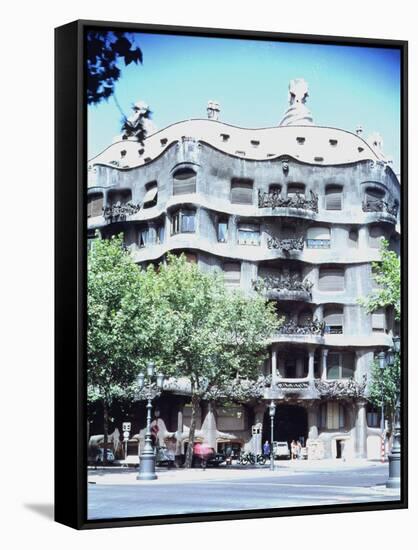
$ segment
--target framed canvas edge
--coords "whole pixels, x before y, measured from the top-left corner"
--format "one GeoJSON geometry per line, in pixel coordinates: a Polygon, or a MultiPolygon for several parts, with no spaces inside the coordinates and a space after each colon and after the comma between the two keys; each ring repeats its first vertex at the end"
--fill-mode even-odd
{"type": "Polygon", "coordinates": [[[249,519],[401,509],[408,508],[408,402],[407,398],[408,386],[408,288],[408,239],[407,235],[408,217],[408,41],[387,39],[298,34],[293,33],[163,25],[87,20],[77,20],[55,29],[55,382],[55,521],[77,529],[86,529],[228,520],[249,519]],[[86,356],[85,333],[86,311],[86,219],[87,107],[84,100],[84,32],[91,27],[121,28],[154,33],[267,40],[359,46],[396,48],[400,50],[401,60],[401,239],[402,365],[402,458],[401,499],[396,501],[254,510],[218,512],[179,515],[95,520],[87,520],[87,499],[86,356]],[[61,64],[64,57],[70,70],[63,76],[61,64]],[[62,467],[62,455],[69,451],[62,467]],[[65,170],[62,160],[65,156],[65,170]]]}

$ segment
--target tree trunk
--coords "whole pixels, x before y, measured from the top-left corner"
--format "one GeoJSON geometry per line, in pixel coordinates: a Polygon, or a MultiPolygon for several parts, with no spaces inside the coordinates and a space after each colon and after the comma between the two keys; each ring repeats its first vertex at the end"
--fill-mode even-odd
{"type": "Polygon", "coordinates": [[[109,426],[108,428],[109,417],[109,414],[108,407],[106,399],[104,399],[103,404],[103,414],[104,420],[103,431],[104,435],[103,448],[103,465],[107,465],[107,453],[108,435],[109,426]]]}
{"type": "Polygon", "coordinates": [[[185,462],[185,468],[191,468],[192,464],[194,444],[196,424],[196,414],[197,408],[199,404],[199,398],[196,394],[192,393],[191,406],[192,404],[191,411],[191,417],[189,433],[189,439],[185,462]]]}

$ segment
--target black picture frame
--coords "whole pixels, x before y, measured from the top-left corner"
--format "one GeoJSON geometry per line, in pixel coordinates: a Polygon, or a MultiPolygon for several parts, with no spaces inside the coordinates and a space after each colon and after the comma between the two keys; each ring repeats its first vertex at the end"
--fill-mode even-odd
{"type": "Polygon", "coordinates": [[[398,40],[291,34],[242,30],[216,29],[130,23],[79,20],[57,28],[55,32],[55,521],[77,529],[84,529],[257,518],[394,509],[406,508],[408,504],[408,404],[407,400],[408,378],[408,334],[407,329],[408,213],[408,42],[398,40]],[[352,46],[387,47],[399,49],[401,56],[401,153],[402,193],[401,210],[402,306],[403,310],[401,327],[402,359],[401,417],[402,429],[401,497],[399,502],[389,502],[225,512],[103,520],[87,520],[87,483],[86,368],[86,255],[87,223],[86,202],[87,148],[86,143],[87,109],[85,98],[84,40],[86,31],[92,27],[152,33],[278,41],[352,46]]]}

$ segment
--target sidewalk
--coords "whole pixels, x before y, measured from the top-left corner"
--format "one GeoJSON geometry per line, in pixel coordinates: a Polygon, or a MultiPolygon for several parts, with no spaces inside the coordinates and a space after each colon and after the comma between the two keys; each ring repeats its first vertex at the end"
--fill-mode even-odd
{"type": "Polygon", "coordinates": [[[149,481],[137,480],[138,469],[113,467],[101,468],[96,470],[88,469],[88,483],[100,485],[114,485],[161,484],[171,484],[204,481],[213,481],[247,479],[262,479],[267,477],[293,474],[298,475],[315,472],[335,472],[353,469],[357,467],[374,469],[379,467],[380,463],[376,461],[361,459],[346,461],[327,459],[315,461],[298,460],[288,461],[275,461],[275,470],[271,471],[268,464],[264,466],[243,467],[238,465],[213,467],[204,469],[198,468],[189,469],[175,468],[169,470],[165,468],[156,468],[158,479],[149,481]]]}

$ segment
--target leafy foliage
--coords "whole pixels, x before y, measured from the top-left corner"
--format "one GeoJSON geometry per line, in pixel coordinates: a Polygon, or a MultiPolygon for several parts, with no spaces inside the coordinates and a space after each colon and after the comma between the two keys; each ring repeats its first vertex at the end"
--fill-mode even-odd
{"type": "Polygon", "coordinates": [[[138,64],[143,62],[142,53],[139,47],[135,47],[134,39],[130,37],[129,33],[117,31],[96,31],[90,31],[87,35],[87,100],[88,104],[98,104],[104,99],[108,99],[114,92],[114,84],[120,79],[121,71],[117,64],[122,58],[126,67],[132,63],[138,64]]]}
{"type": "Polygon", "coordinates": [[[383,402],[385,413],[390,420],[393,421],[396,403],[399,391],[401,376],[401,364],[399,354],[395,354],[395,359],[393,365],[388,365],[382,370],[380,369],[378,361],[374,361],[371,372],[371,376],[372,382],[369,389],[369,394],[368,398],[371,403],[377,407],[380,408],[382,404],[382,392],[383,394],[383,402]]]}
{"type": "Polygon", "coordinates": [[[395,318],[399,321],[401,308],[400,301],[401,284],[400,275],[400,259],[395,252],[389,250],[389,244],[387,240],[382,240],[381,249],[381,261],[372,263],[372,275],[374,280],[377,284],[378,288],[374,289],[370,295],[360,300],[360,302],[366,309],[370,313],[380,308],[392,306],[395,312],[395,318]]]}

